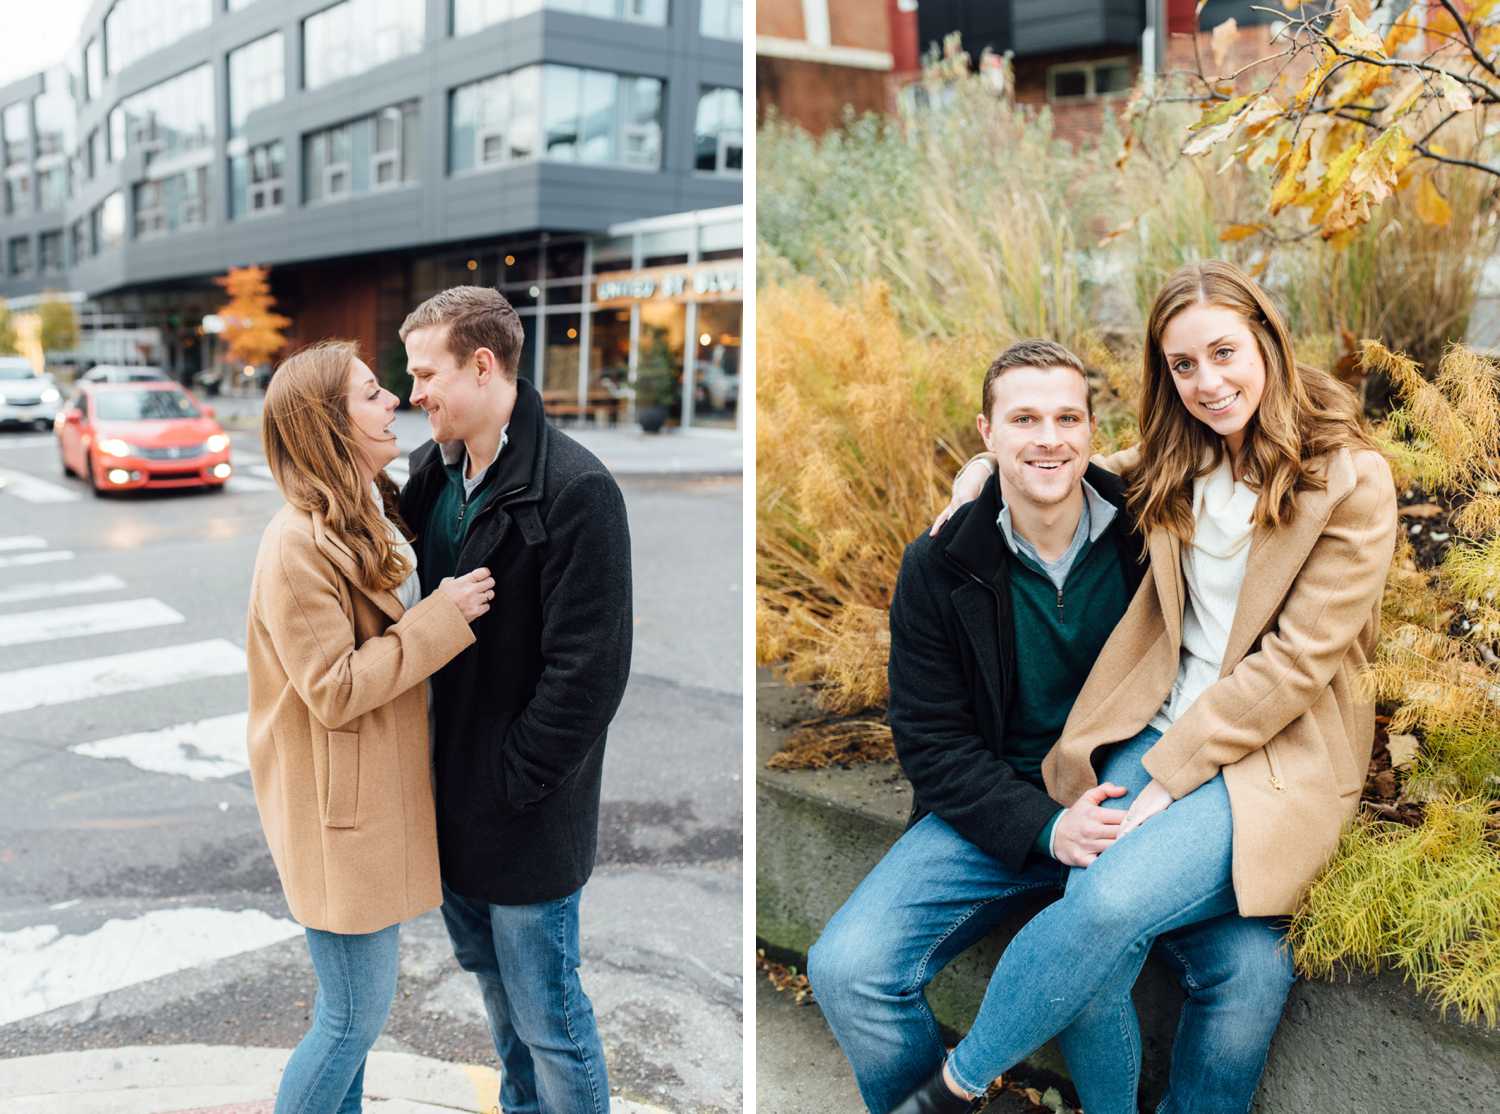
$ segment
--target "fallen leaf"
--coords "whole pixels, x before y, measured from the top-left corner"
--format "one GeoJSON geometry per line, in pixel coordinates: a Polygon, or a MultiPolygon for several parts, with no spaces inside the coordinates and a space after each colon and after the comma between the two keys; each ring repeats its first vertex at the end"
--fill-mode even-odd
{"type": "Polygon", "coordinates": [[[1443,508],[1436,504],[1429,503],[1412,504],[1400,507],[1398,512],[1401,517],[1424,519],[1431,518],[1443,514],[1443,508]]]}
{"type": "Polygon", "coordinates": [[[1237,38],[1238,28],[1237,21],[1233,18],[1229,18],[1214,28],[1211,37],[1211,52],[1216,66],[1222,72],[1229,53],[1237,38]]]}
{"type": "Polygon", "coordinates": [[[1387,750],[1390,756],[1392,766],[1399,769],[1406,768],[1415,760],[1419,750],[1419,743],[1416,736],[1405,734],[1389,735],[1387,743],[1387,750]]]}
{"type": "Polygon", "coordinates": [[[1382,799],[1394,799],[1396,795],[1396,779],[1394,771],[1389,769],[1379,772],[1374,779],[1374,787],[1376,796],[1382,799]]]}

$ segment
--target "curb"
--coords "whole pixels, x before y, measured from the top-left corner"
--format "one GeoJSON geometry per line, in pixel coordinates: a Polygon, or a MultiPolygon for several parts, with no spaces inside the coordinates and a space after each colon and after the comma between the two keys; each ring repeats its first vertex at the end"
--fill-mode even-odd
{"type": "MultiPolygon", "coordinates": [[[[275,1090],[290,1050],[199,1045],[139,1046],[50,1054],[0,1061],[0,1106],[9,1114],[271,1114],[275,1090]]],[[[373,1114],[494,1114],[498,1111],[499,1077],[493,1069],[476,1065],[454,1064],[406,1053],[373,1051],[366,1062],[365,1097],[373,1114]]],[[[666,1114],[664,1109],[616,1097],[611,1100],[612,1114],[666,1114]]]]}

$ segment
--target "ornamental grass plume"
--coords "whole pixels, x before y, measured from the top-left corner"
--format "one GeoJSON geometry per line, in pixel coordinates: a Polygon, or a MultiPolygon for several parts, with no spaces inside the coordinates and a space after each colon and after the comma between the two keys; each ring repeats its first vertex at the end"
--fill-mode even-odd
{"type": "Polygon", "coordinates": [[[817,681],[819,701],[828,710],[848,713],[883,705],[887,695],[885,672],[889,638],[886,612],[904,549],[930,522],[958,465],[980,445],[972,422],[990,346],[977,338],[935,343],[916,338],[901,328],[891,294],[879,285],[868,287],[848,305],[839,305],[811,281],[762,290],[758,308],[757,469],[757,639],[759,660],[784,663],[789,681],[817,681]]]}

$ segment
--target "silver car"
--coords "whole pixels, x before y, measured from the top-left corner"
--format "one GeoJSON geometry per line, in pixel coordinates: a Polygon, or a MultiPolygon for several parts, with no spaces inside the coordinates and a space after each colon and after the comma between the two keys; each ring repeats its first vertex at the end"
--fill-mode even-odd
{"type": "Polygon", "coordinates": [[[38,374],[28,360],[19,356],[0,356],[0,425],[29,424],[39,429],[50,429],[61,406],[61,393],[50,375],[38,374]]]}

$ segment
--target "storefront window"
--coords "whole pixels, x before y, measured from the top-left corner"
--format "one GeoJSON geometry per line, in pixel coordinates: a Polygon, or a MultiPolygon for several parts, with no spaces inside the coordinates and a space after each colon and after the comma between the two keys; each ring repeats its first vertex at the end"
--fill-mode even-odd
{"type": "Polygon", "coordinates": [[[499,283],[503,289],[519,284],[526,285],[533,284],[540,276],[541,251],[537,247],[515,250],[506,250],[499,256],[499,283]]]}
{"type": "Polygon", "coordinates": [[[683,375],[686,305],[667,302],[643,302],[640,306],[641,322],[636,380],[637,410],[650,405],[664,405],[673,420],[680,420],[682,413],[681,387],[683,375]]]}
{"type": "Polygon", "coordinates": [[[604,391],[613,394],[624,390],[628,385],[631,343],[630,338],[631,311],[627,309],[608,309],[593,312],[591,320],[588,388],[590,392],[604,391]]]}
{"type": "Polygon", "coordinates": [[[703,303],[698,306],[697,321],[694,419],[697,424],[734,425],[739,395],[739,365],[742,306],[738,303],[703,303]]]}
{"type": "Polygon", "coordinates": [[[523,345],[518,367],[518,377],[535,383],[536,373],[536,364],[538,319],[535,313],[521,312],[520,317],[524,334],[523,345]]]}
{"type": "Polygon", "coordinates": [[[577,403],[578,379],[581,338],[581,316],[576,313],[550,313],[546,314],[544,327],[545,341],[544,364],[542,378],[544,401],[577,403]]]}

